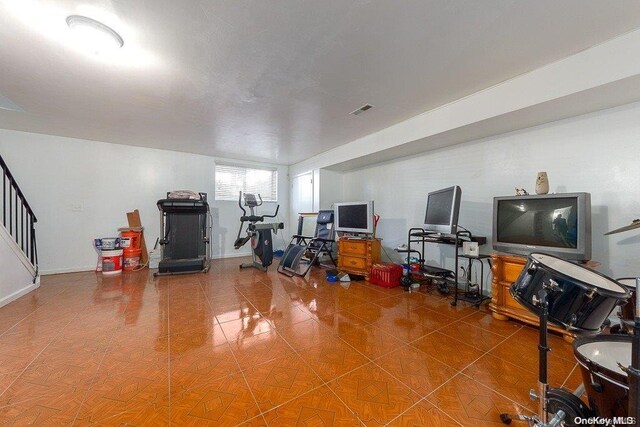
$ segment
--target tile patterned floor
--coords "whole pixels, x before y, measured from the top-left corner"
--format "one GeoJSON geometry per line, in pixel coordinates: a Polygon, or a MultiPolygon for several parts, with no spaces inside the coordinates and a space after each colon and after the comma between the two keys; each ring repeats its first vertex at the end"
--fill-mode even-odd
{"type": "MultiPolygon", "coordinates": [[[[146,270],[109,278],[90,272],[42,277],[41,288],[0,309],[0,425],[57,425],[294,426],[500,426],[499,412],[526,413],[535,409],[527,393],[536,384],[537,330],[516,323],[495,321],[484,307],[479,310],[462,303],[453,308],[445,297],[428,288],[409,294],[399,289],[384,289],[365,282],[353,282],[348,289],[325,281],[321,269],[306,279],[288,278],[273,271],[238,270],[239,258],[214,262],[210,273],[156,278],[146,270]]],[[[551,385],[576,387],[581,379],[570,346],[554,335],[551,339],[551,385]]]]}

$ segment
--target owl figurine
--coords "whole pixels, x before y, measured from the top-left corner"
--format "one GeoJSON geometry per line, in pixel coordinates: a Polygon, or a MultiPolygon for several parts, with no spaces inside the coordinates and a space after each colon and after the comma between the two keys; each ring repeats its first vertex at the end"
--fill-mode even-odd
{"type": "Polygon", "coordinates": [[[539,172],[537,175],[535,188],[536,194],[540,195],[547,194],[549,191],[549,184],[548,177],[546,172],[539,172]]]}

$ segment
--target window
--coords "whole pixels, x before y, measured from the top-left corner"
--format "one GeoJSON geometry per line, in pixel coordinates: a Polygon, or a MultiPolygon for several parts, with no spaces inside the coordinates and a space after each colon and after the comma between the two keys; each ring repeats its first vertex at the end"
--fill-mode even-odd
{"type": "Polygon", "coordinates": [[[237,201],[240,191],[257,194],[261,195],[263,201],[277,201],[277,170],[267,169],[257,169],[246,167],[222,165],[216,165],[215,172],[215,200],[232,200],[237,201]]]}

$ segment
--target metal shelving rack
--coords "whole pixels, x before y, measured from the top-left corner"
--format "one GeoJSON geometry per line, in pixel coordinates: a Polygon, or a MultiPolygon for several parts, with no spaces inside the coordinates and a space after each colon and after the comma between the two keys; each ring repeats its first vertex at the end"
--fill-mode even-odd
{"type": "MultiPolygon", "coordinates": [[[[488,261],[489,268],[491,268],[491,255],[479,255],[475,256],[462,254],[457,254],[456,258],[468,259],[466,285],[465,291],[462,295],[458,295],[458,283],[456,283],[454,302],[457,302],[457,299],[472,303],[478,307],[485,301],[491,299],[489,296],[484,295],[484,261],[488,261]],[[471,272],[474,261],[478,261],[480,264],[480,279],[478,284],[478,291],[474,292],[470,291],[469,286],[471,282],[471,272]]],[[[456,305],[452,303],[452,305],[456,305]]]]}
{"type": "Polygon", "coordinates": [[[480,244],[484,244],[487,238],[481,237],[473,237],[470,231],[466,230],[459,230],[453,235],[453,239],[442,236],[436,233],[427,231],[422,228],[412,228],[408,230],[407,245],[407,249],[398,250],[398,252],[406,252],[409,259],[411,253],[417,253],[419,257],[418,261],[421,271],[425,269],[425,260],[423,257],[427,243],[455,245],[455,267],[454,271],[441,269],[451,274],[440,277],[444,280],[450,281],[454,283],[454,293],[451,305],[456,306],[458,300],[470,302],[477,306],[489,298],[483,294],[484,286],[484,260],[488,260],[490,268],[490,256],[486,255],[471,256],[458,253],[463,241],[476,241],[480,244]],[[468,266],[467,275],[470,275],[474,260],[479,260],[481,268],[481,275],[478,293],[473,293],[468,290],[470,276],[467,279],[465,293],[459,296],[459,258],[463,258],[468,260],[468,266]],[[421,252],[412,248],[412,244],[421,244],[421,252]]]}

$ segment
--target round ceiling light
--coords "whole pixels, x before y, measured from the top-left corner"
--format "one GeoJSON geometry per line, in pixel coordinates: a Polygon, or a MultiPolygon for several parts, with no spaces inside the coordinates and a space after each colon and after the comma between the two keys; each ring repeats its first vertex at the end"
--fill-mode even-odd
{"type": "Polygon", "coordinates": [[[124,44],[122,37],[114,30],[108,26],[96,20],[85,16],[75,15],[71,15],[66,18],[67,25],[72,30],[78,41],[88,49],[98,54],[107,51],[115,50],[121,48],[124,44]]]}

